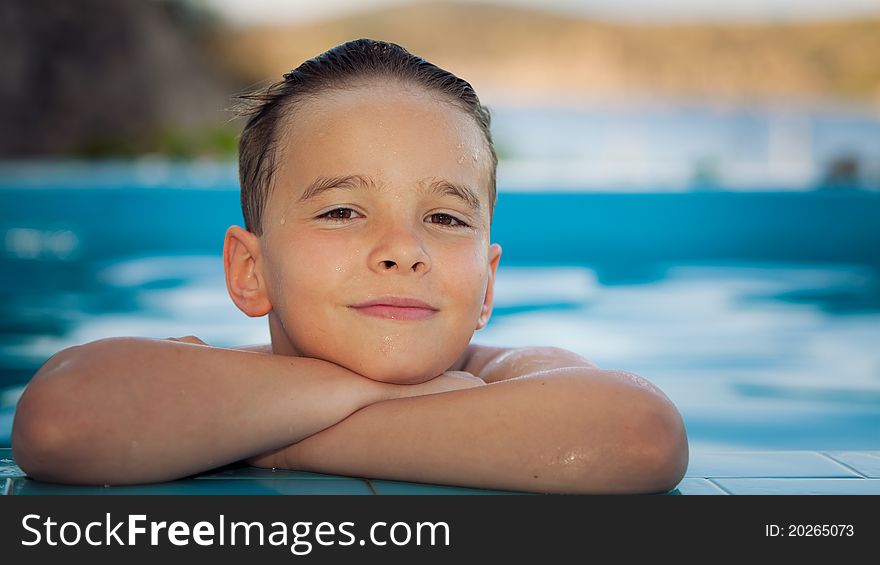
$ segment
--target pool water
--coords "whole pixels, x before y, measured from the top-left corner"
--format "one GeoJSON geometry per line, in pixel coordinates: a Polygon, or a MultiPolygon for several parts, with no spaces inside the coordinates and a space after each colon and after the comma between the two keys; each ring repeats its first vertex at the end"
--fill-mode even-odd
{"type": "MultiPolygon", "coordinates": [[[[880,450],[880,289],[876,272],[853,266],[707,265],[677,265],[666,268],[663,278],[647,283],[603,285],[589,267],[501,267],[497,276],[495,311],[488,327],[475,334],[474,342],[502,346],[556,345],[580,353],[603,367],[633,371],[654,382],[676,403],[684,418],[692,448],[880,450]]],[[[8,445],[12,408],[23,383],[41,362],[64,347],[116,335],[162,337],[195,334],[213,345],[227,346],[269,342],[265,319],[250,319],[236,309],[227,295],[220,256],[184,255],[122,258],[95,265],[81,288],[58,295],[24,294],[4,303],[7,322],[18,321],[17,333],[5,333],[0,352],[3,382],[0,445],[8,445]]]]}
{"type": "Polygon", "coordinates": [[[853,267],[757,265],[678,265],[667,268],[663,278],[646,284],[597,285],[588,269],[510,269],[499,276],[500,315],[477,341],[500,345],[526,345],[536,341],[565,347],[593,359],[599,366],[635,372],[658,384],[682,411],[692,449],[876,450],[880,445],[880,287],[876,272],[853,267]],[[541,293],[530,291],[538,280],[544,281],[541,293]]]}

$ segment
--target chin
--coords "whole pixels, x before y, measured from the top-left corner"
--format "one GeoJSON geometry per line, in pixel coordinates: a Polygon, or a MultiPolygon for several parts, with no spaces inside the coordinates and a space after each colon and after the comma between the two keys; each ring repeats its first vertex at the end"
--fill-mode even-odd
{"type": "Polygon", "coordinates": [[[446,368],[441,368],[452,364],[433,366],[425,363],[414,364],[408,363],[395,363],[392,359],[387,363],[372,363],[368,366],[360,369],[351,369],[372,380],[393,384],[418,384],[428,381],[444,372],[446,368]]]}

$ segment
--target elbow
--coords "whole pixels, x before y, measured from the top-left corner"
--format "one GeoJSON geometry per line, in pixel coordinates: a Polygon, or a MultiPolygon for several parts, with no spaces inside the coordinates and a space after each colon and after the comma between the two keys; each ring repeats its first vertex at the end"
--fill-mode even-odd
{"type": "Polygon", "coordinates": [[[589,374],[590,379],[575,378],[560,388],[565,392],[557,401],[570,423],[558,436],[566,438],[561,447],[549,446],[543,459],[546,481],[541,488],[541,492],[560,492],[578,494],[648,494],[665,493],[676,488],[686,473],[689,460],[688,438],[681,415],[669,398],[653,385],[647,386],[641,380],[634,385],[632,375],[623,380],[617,371],[594,371],[589,374]],[[572,381],[579,389],[572,392],[572,381]]]}
{"type": "Polygon", "coordinates": [[[73,427],[65,423],[64,408],[67,403],[67,392],[59,389],[64,384],[63,377],[71,368],[71,357],[76,354],[75,347],[59,352],[43,365],[27,385],[16,406],[12,425],[11,446],[16,463],[30,478],[43,481],[64,482],[63,465],[66,455],[76,449],[71,433],[73,427]]]}
{"type": "Polygon", "coordinates": [[[11,445],[13,456],[17,465],[30,478],[43,481],[51,481],[55,479],[53,462],[58,460],[57,454],[62,440],[58,436],[58,430],[53,425],[40,415],[40,410],[35,405],[35,400],[20,401],[16,407],[11,436],[11,445]]]}
{"type": "Polygon", "coordinates": [[[604,440],[597,442],[602,446],[596,449],[596,433],[585,432],[586,440],[577,451],[590,454],[573,468],[578,471],[568,476],[566,491],[589,494],[663,494],[675,489],[685,475],[689,460],[688,439],[683,421],[677,409],[665,396],[661,398],[654,394],[636,396],[622,418],[610,418],[603,434],[604,440]]]}
{"type": "Polygon", "coordinates": [[[11,433],[11,446],[15,462],[29,478],[52,482],[56,464],[59,458],[59,451],[63,448],[64,440],[58,427],[49,413],[48,404],[42,391],[37,391],[35,386],[29,385],[16,406],[11,433]]]}
{"type": "Polygon", "coordinates": [[[675,489],[685,475],[689,460],[689,451],[687,434],[681,415],[671,402],[665,399],[652,401],[644,411],[638,426],[634,426],[634,436],[631,441],[632,449],[628,450],[632,472],[630,476],[629,492],[636,494],[665,493],[675,489]]]}

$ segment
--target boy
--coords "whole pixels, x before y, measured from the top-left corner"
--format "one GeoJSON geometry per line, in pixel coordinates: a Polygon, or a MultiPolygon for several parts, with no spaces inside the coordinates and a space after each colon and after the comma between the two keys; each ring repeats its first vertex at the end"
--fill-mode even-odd
{"type": "Polygon", "coordinates": [[[302,64],[262,94],[248,97],[254,103],[239,148],[244,229],[234,226],[227,231],[224,248],[227,289],[233,301],[247,316],[268,316],[272,345],[231,349],[212,348],[194,337],[163,340],[124,338],[102,340],[60,352],[37,372],[17,405],[12,447],[19,465],[35,479],[74,483],[115,484],[170,480],[246,458],[252,465],[391,479],[542,492],[659,492],[675,487],[687,467],[687,441],[681,417],[659,389],[634,374],[601,370],[576,354],[556,348],[503,349],[468,345],[474,331],[483,328],[491,316],[494,278],[502,249],[488,240],[495,198],[495,160],[488,115],[468,83],[390,43],[357,39],[302,64]]]}

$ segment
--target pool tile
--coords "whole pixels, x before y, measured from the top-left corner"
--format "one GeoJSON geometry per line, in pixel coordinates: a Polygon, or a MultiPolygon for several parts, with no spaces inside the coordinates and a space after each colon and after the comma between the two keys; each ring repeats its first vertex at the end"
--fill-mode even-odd
{"type": "Polygon", "coordinates": [[[0,448],[0,478],[24,477],[25,473],[16,465],[12,455],[11,449],[7,448],[0,448]]]}
{"type": "Polygon", "coordinates": [[[372,495],[373,493],[366,482],[356,479],[325,481],[294,479],[287,480],[261,479],[244,480],[232,479],[223,479],[203,480],[189,479],[164,483],[140,485],[127,485],[104,487],[66,485],[40,482],[24,478],[14,478],[10,494],[19,495],[114,495],[118,494],[151,495],[338,495],[372,495]]]}
{"type": "Polygon", "coordinates": [[[8,479],[0,479],[1,483],[0,484],[0,495],[7,495],[11,494],[12,486],[12,479],[6,478],[8,479]]]}
{"type": "Polygon", "coordinates": [[[380,480],[369,480],[377,494],[382,495],[496,495],[519,494],[532,494],[524,492],[472,488],[444,485],[422,483],[380,480]]]}
{"type": "Polygon", "coordinates": [[[665,494],[670,495],[727,495],[727,493],[709,480],[702,478],[684,478],[675,489],[665,494]]]}
{"type": "Polygon", "coordinates": [[[691,453],[689,466],[685,476],[697,478],[770,478],[774,477],[787,478],[796,478],[823,477],[832,478],[841,477],[862,478],[857,473],[817,452],[809,451],[752,451],[706,452],[695,451],[691,453]]]}
{"type": "Polygon", "coordinates": [[[827,478],[823,479],[805,478],[724,478],[713,481],[735,495],[880,495],[880,479],[827,478]]]}
{"type": "Polygon", "coordinates": [[[876,451],[830,451],[822,453],[838,461],[851,467],[863,475],[870,478],[880,478],[880,452],[876,451]]]}

